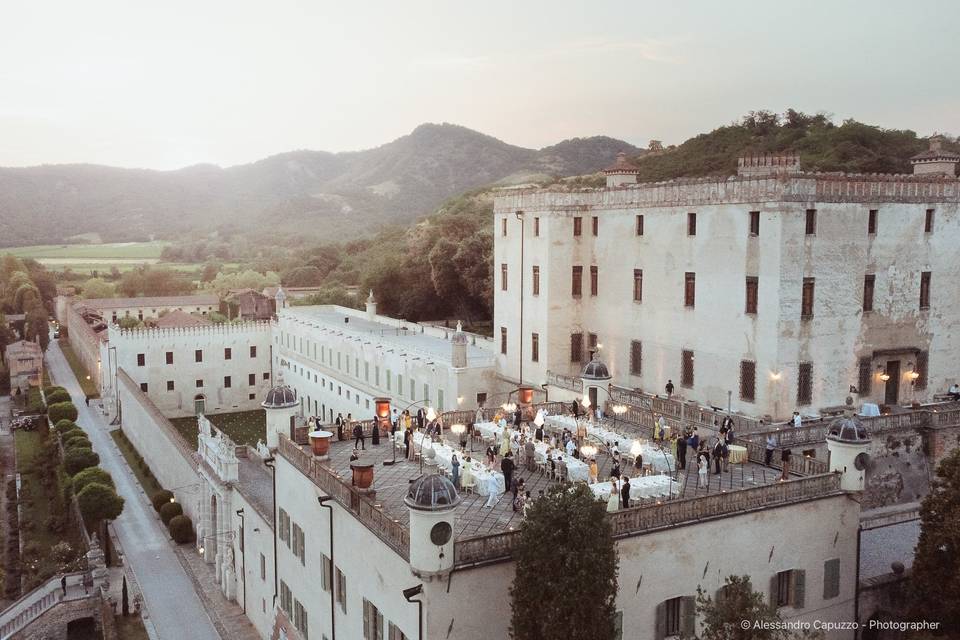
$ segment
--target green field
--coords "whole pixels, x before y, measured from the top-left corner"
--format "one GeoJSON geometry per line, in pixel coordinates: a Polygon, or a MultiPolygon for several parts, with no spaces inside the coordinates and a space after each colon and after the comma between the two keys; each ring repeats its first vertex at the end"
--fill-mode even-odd
{"type": "MultiPolygon", "coordinates": [[[[38,245],[22,247],[0,248],[0,254],[8,253],[23,258],[35,259],[52,271],[70,270],[76,273],[91,274],[95,271],[105,275],[115,268],[122,273],[143,265],[156,265],[166,268],[189,273],[199,273],[203,263],[183,263],[161,262],[160,257],[163,250],[170,242],[164,241],[144,242],[59,244],[55,245],[38,245]]],[[[234,268],[240,265],[228,263],[222,266],[227,269],[234,268]]]]}

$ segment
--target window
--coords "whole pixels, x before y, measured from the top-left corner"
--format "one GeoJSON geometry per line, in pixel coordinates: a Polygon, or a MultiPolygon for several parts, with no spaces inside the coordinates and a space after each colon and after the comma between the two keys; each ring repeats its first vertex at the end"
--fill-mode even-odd
{"type": "Polygon", "coordinates": [[[583,358],[583,333],[572,333],[570,339],[570,361],[576,363],[582,362],[583,358]]]}
{"type": "Polygon", "coordinates": [[[224,388],[231,388],[232,384],[232,381],[231,376],[225,376],[224,379],[224,388]]]}
{"type": "Polygon", "coordinates": [[[636,236],[644,236],[644,215],[636,215],[636,236]]]}
{"type": "Polygon", "coordinates": [[[294,555],[300,559],[301,565],[305,565],[305,542],[303,530],[295,523],[292,523],[292,548],[294,555]]]}
{"type": "Polygon", "coordinates": [[[531,358],[532,362],[539,362],[539,333],[531,333],[531,358]]]}
{"type": "Polygon", "coordinates": [[[322,567],[321,582],[322,589],[327,592],[330,592],[332,588],[333,572],[333,566],[331,560],[325,554],[321,554],[321,563],[322,567]]]}
{"type": "Polygon", "coordinates": [[[687,236],[696,236],[696,226],[697,220],[696,213],[690,212],[687,216],[687,236]]]}
{"type": "Polygon", "coordinates": [[[840,591],[840,558],[824,561],[824,568],[823,595],[824,600],[830,599],[838,596],[840,591]]]}
{"type": "Polygon", "coordinates": [[[925,213],[925,218],[924,229],[925,233],[932,233],[934,224],[934,209],[927,209],[925,213]]]}
{"type": "Polygon", "coordinates": [[[871,392],[872,381],[871,360],[869,357],[861,357],[858,362],[858,391],[860,396],[865,397],[869,396],[871,392]]]}
{"type": "Polygon", "coordinates": [[[573,297],[578,298],[582,296],[582,280],[583,266],[572,266],[572,285],[571,292],[573,297]]]}
{"type": "Polygon", "coordinates": [[[787,606],[799,609],[804,608],[805,592],[805,571],[794,569],[775,574],[771,579],[771,604],[779,608],[787,606]]]}
{"type": "Polygon", "coordinates": [[[918,375],[913,382],[915,389],[927,389],[928,367],[928,360],[929,358],[927,350],[918,352],[914,370],[918,375]]]}
{"type": "Polygon", "coordinates": [[[539,237],[540,233],[540,218],[538,217],[534,217],[534,235],[535,237],[539,237]]]}
{"type": "Polygon", "coordinates": [[[280,606],[283,611],[289,614],[292,608],[292,594],[287,584],[282,579],[280,582],[280,606]]]}
{"type": "Polygon", "coordinates": [[[540,292],[540,270],[539,266],[532,266],[532,295],[537,296],[540,292]]]}
{"type": "Polygon", "coordinates": [[[588,333],[588,354],[592,356],[592,354],[596,352],[599,343],[597,334],[593,333],[588,333]]]}
{"type": "Polygon", "coordinates": [[[137,367],[141,367],[145,366],[145,354],[141,353],[137,355],[137,367]]]}
{"type": "Polygon", "coordinates": [[[202,362],[203,360],[203,351],[201,350],[195,350],[195,362],[202,362]]]}
{"type": "Polygon", "coordinates": [[[171,365],[175,362],[174,361],[173,352],[166,352],[165,356],[166,360],[166,364],[171,365]]]}
{"type": "Polygon", "coordinates": [[[291,523],[288,512],[281,508],[278,512],[278,536],[280,540],[286,543],[289,548],[291,544],[291,523]]]}
{"type": "Polygon", "coordinates": [[[590,295],[595,298],[598,294],[598,266],[590,266],[590,295]]]}
{"type": "Polygon", "coordinates": [[[757,314],[758,304],[758,277],[747,276],[745,283],[745,314],[757,314]]]}
{"type": "Polygon", "coordinates": [[[740,400],[751,403],[755,401],[756,371],[756,362],[744,360],[740,362],[740,400]]]}
{"type": "Polygon", "coordinates": [[[508,267],[506,263],[501,263],[501,291],[507,291],[508,273],[508,267]]]}
{"type": "Polygon", "coordinates": [[[920,309],[929,309],[930,305],[930,292],[931,272],[927,271],[921,273],[920,290],[920,296],[919,305],[920,309]]]}
{"type": "Polygon", "coordinates": [[[573,236],[578,237],[582,235],[582,217],[573,217],[573,236]]]}
{"type": "Polygon", "coordinates": [[[251,386],[255,386],[256,384],[256,375],[255,373],[252,373],[248,374],[248,385],[251,386]]]}
{"type": "Polygon", "coordinates": [[[261,580],[264,581],[266,580],[266,559],[264,553],[259,553],[260,561],[260,570],[261,580]]]}
{"type": "Polygon", "coordinates": [[[682,350],[681,365],[681,386],[688,388],[692,388],[694,384],[694,352],[691,350],[682,350]]]}
{"type": "Polygon", "coordinates": [[[642,269],[633,269],[633,302],[642,302],[643,282],[643,273],[642,269]]]}
{"type": "Polygon", "coordinates": [[[263,381],[264,379],[265,381],[270,379],[270,373],[268,372],[263,372],[262,377],[263,381]]]}
{"type": "Polygon", "coordinates": [[[255,358],[257,355],[257,347],[255,346],[250,346],[249,350],[251,358],[255,358]]]}
{"type": "Polygon", "coordinates": [[[691,308],[695,307],[695,291],[696,287],[695,274],[694,272],[685,272],[684,297],[684,302],[685,306],[691,308]]]}
{"type": "Polygon", "coordinates": [[[505,216],[501,221],[501,231],[502,237],[506,237],[507,235],[507,219],[505,216]]]}
{"type": "Polygon", "coordinates": [[[500,331],[501,341],[500,349],[502,354],[507,354],[507,331],[506,327],[501,327],[500,331]]]}
{"type": "Polygon", "coordinates": [[[388,640],[408,640],[401,630],[391,622],[388,625],[388,640]]]}
{"type": "Polygon", "coordinates": [[[305,609],[299,601],[295,599],[294,603],[293,616],[294,627],[301,633],[302,637],[306,640],[308,637],[307,614],[305,609]]]}
{"type": "Polygon", "coordinates": [[[642,343],[635,340],[631,341],[630,358],[630,374],[636,376],[642,376],[642,343]]]}
{"type": "Polygon", "coordinates": [[[798,378],[797,401],[797,405],[809,405],[812,401],[812,363],[806,362],[800,362],[798,368],[798,378]]]}
{"type": "Polygon", "coordinates": [[[878,210],[874,209],[870,209],[868,213],[868,235],[874,235],[877,233],[878,219],[878,210]]]}
{"type": "Polygon", "coordinates": [[[817,209],[807,209],[805,219],[805,235],[815,235],[816,231],[816,221],[817,209]]]}
{"type": "Polygon", "coordinates": [[[801,318],[804,319],[812,318],[814,314],[815,278],[803,278],[802,289],[801,312],[801,318]]]}
{"type": "Polygon", "coordinates": [[[225,348],[224,351],[224,360],[231,360],[232,358],[232,349],[230,348],[225,348]]]}
{"type": "Polygon", "coordinates": [[[147,393],[148,391],[148,383],[140,383],[140,389],[143,393],[147,393]]]}
{"type": "Polygon", "coordinates": [[[343,613],[346,613],[347,608],[346,607],[347,598],[346,589],[346,576],[337,568],[335,569],[336,583],[336,601],[340,606],[343,613]]]}
{"type": "Polygon", "coordinates": [[[592,220],[592,235],[595,237],[599,236],[598,235],[598,217],[593,215],[592,220]]]}
{"type": "Polygon", "coordinates": [[[364,640],[383,640],[383,617],[379,610],[368,600],[363,599],[363,628],[364,640]]]}
{"type": "Polygon", "coordinates": [[[749,214],[749,221],[750,235],[755,236],[759,236],[760,226],[760,211],[750,211],[749,214]]]}
{"type": "Polygon", "coordinates": [[[166,383],[166,387],[167,391],[174,391],[175,385],[174,381],[169,379],[166,383]]]}
{"type": "Polygon", "coordinates": [[[256,398],[256,394],[254,393],[249,393],[248,396],[248,400],[255,400],[256,398]]]}
{"type": "Polygon", "coordinates": [[[194,382],[196,382],[196,387],[198,388],[202,388],[203,386],[203,381],[202,379],[198,379],[194,382]]]}
{"type": "Polygon", "coordinates": [[[696,603],[694,597],[676,597],[663,602],[656,606],[656,628],[655,639],[660,640],[671,637],[693,637],[696,631],[696,603]]]}
{"type": "Polygon", "coordinates": [[[867,274],[864,276],[863,295],[863,304],[862,308],[864,312],[868,312],[873,311],[875,282],[875,274],[867,274]]]}

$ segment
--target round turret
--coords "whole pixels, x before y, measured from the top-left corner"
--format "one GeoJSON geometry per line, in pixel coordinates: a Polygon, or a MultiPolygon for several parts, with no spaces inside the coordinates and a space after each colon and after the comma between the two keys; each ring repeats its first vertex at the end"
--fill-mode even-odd
{"type": "Polygon", "coordinates": [[[581,377],[583,380],[592,382],[601,381],[607,381],[612,379],[606,364],[595,356],[586,364],[582,372],[581,377]]]}
{"type": "MultiPolygon", "coordinates": [[[[833,420],[828,427],[826,439],[830,458],[830,470],[841,473],[841,489],[848,491],[863,491],[865,484],[865,471],[870,461],[869,452],[871,441],[868,432],[856,415],[848,410],[847,414],[833,420]]],[[[847,405],[853,404],[851,399],[847,405]]]]}
{"type": "Polygon", "coordinates": [[[286,385],[281,384],[271,388],[268,392],[265,399],[261,404],[264,408],[271,409],[286,408],[298,404],[296,393],[293,389],[286,385]]]}
{"type": "Polygon", "coordinates": [[[438,474],[427,474],[412,482],[404,501],[410,511],[410,544],[409,553],[411,569],[417,575],[424,578],[448,572],[453,568],[454,556],[454,539],[455,509],[461,500],[456,488],[450,480],[438,474]]]}
{"type": "Polygon", "coordinates": [[[455,368],[465,368],[467,365],[467,354],[468,340],[467,336],[462,330],[462,323],[458,321],[455,332],[451,339],[452,347],[452,366],[455,368]]]}
{"type": "Polygon", "coordinates": [[[296,414],[300,406],[296,391],[283,383],[281,378],[277,384],[269,390],[261,405],[266,411],[266,431],[267,445],[271,450],[279,447],[279,434],[284,433],[292,438],[296,414]]]}

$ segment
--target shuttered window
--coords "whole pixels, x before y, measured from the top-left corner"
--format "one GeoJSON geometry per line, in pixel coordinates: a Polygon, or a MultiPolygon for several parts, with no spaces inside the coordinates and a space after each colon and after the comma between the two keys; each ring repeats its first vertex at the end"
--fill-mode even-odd
{"type": "Polygon", "coordinates": [[[691,350],[683,350],[681,356],[681,386],[688,388],[692,388],[694,384],[694,352],[691,350]]]}
{"type": "Polygon", "coordinates": [[[809,405],[812,401],[812,363],[799,363],[798,372],[797,405],[809,405]]]}
{"type": "Polygon", "coordinates": [[[630,358],[630,371],[631,375],[638,376],[642,376],[642,343],[635,340],[631,341],[630,358]]]}
{"type": "MultiPolygon", "coordinates": [[[[501,339],[501,354],[507,354],[507,331],[506,327],[501,327],[500,331],[501,339]]],[[[412,398],[412,391],[411,393],[411,400],[412,398]]]]}
{"type": "Polygon", "coordinates": [[[583,333],[573,333],[570,338],[570,361],[577,363],[582,362],[583,358],[583,333]]]}
{"type": "Polygon", "coordinates": [[[864,276],[863,299],[863,306],[862,308],[864,312],[868,312],[873,311],[874,301],[875,279],[875,274],[867,274],[864,276]]]}
{"type": "Polygon", "coordinates": [[[508,277],[508,265],[505,263],[501,263],[501,291],[507,291],[508,277]]]}
{"type": "Polygon", "coordinates": [[[293,600],[291,591],[286,583],[281,580],[280,583],[280,606],[282,610],[288,614],[290,614],[292,607],[292,600],[293,600]]]}
{"type": "Polygon", "coordinates": [[[643,293],[643,273],[642,269],[634,269],[633,274],[633,302],[641,302],[643,293]]]}
{"type": "Polygon", "coordinates": [[[590,266],[590,295],[594,297],[598,295],[598,266],[590,266]]]}
{"type": "Polygon", "coordinates": [[[760,225],[760,211],[750,211],[749,214],[749,220],[750,234],[754,236],[759,235],[760,225]]]}
{"type": "Polygon", "coordinates": [[[336,584],[336,600],[340,605],[342,612],[346,613],[347,609],[346,577],[338,568],[335,568],[336,584]]]}
{"type": "Polygon", "coordinates": [[[539,362],[539,333],[532,333],[531,338],[531,358],[532,362],[539,362]]]}
{"type": "Polygon", "coordinates": [[[322,568],[321,579],[321,586],[324,591],[329,592],[332,588],[332,581],[333,577],[332,573],[333,567],[331,560],[325,554],[321,554],[321,564],[322,568]]]}
{"type": "Polygon", "coordinates": [[[919,305],[920,309],[928,309],[930,306],[930,294],[931,272],[921,272],[920,295],[919,305]]]}
{"type": "Polygon", "coordinates": [[[805,226],[805,235],[815,235],[816,231],[816,225],[817,209],[806,209],[805,226]]]}
{"type": "Polygon", "coordinates": [[[582,217],[573,217],[573,236],[578,237],[582,235],[582,217]]]}
{"type": "Polygon", "coordinates": [[[804,319],[813,317],[814,313],[815,278],[804,278],[802,285],[801,314],[801,318],[804,319]]]}
{"type": "Polygon", "coordinates": [[[363,599],[363,628],[364,640],[383,640],[383,617],[380,611],[369,600],[363,599]]]}
{"type": "Polygon", "coordinates": [[[540,266],[532,266],[532,295],[537,296],[540,292],[540,266]]]}
{"type": "Polygon", "coordinates": [[[830,599],[838,596],[840,591],[840,559],[832,559],[825,561],[824,566],[823,599],[830,599]]]}
{"type": "Polygon", "coordinates": [[[692,212],[688,213],[687,222],[687,236],[695,236],[697,228],[697,214],[692,212]]]}
{"type": "Polygon", "coordinates": [[[758,277],[747,276],[745,283],[745,314],[757,314],[758,300],[758,277]]]}
{"type": "Polygon", "coordinates": [[[755,398],[756,374],[756,363],[752,361],[743,360],[740,366],[740,399],[747,402],[754,402],[755,398]]]}
{"type": "Polygon", "coordinates": [[[656,608],[655,636],[656,640],[673,637],[694,637],[696,630],[696,599],[692,597],[678,597],[661,602],[656,608]]]}
{"type": "Polygon", "coordinates": [[[582,287],[583,267],[578,265],[572,267],[571,293],[573,297],[579,298],[582,294],[582,287]]]}
{"type": "Polygon", "coordinates": [[[805,608],[805,570],[794,569],[776,573],[771,579],[770,601],[772,605],[779,608],[788,606],[798,609],[805,608]]]}
{"type": "Polygon", "coordinates": [[[636,236],[644,236],[644,215],[636,215],[636,236]]]}

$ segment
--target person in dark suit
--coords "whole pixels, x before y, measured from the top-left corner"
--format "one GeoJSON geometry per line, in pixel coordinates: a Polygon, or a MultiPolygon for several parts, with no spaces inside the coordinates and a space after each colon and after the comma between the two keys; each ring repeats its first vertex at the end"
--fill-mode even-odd
{"type": "Polygon", "coordinates": [[[511,490],[512,486],[513,473],[515,466],[512,457],[512,452],[507,452],[501,463],[501,470],[503,474],[505,483],[505,490],[511,490]]]}
{"type": "Polygon", "coordinates": [[[623,476],[623,483],[621,489],[620,488],[621,496],[622,508],[626,509],[630,507],[630,484],[628,476],[623,476]]]}
{"type": "Polygon", "coordinates": [[[677,462],[679,470],[685,470],[686,466],[686,459],[687,441],[686,437],[682,436],[677,439],[677,462]]]}
{"type": "Polygon", "coordinates": [[[422,407],[417,411],[417,423],[419,429],[423,429],[425,422],[425,413],[422,407]]]}

